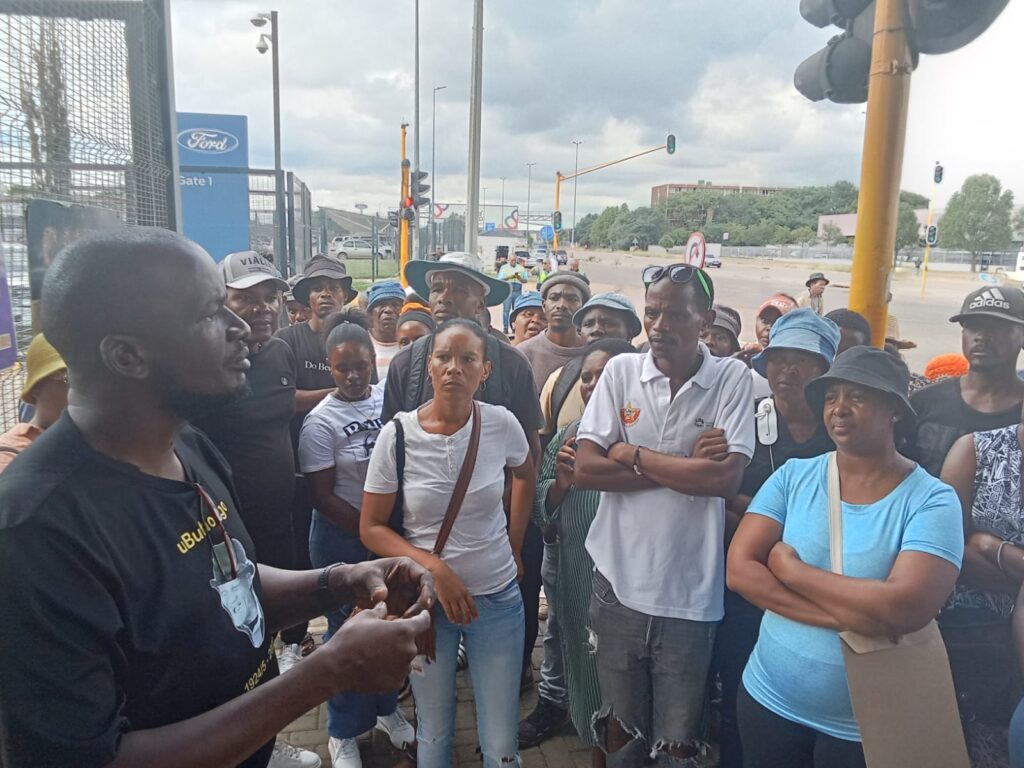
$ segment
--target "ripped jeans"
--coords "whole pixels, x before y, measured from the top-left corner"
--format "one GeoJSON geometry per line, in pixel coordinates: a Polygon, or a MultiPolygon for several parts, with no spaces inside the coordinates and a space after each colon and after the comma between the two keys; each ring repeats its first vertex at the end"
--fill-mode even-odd
{"type": "Polygon", "coordinates": [[[594,730],[597,743],[605,749],[608,718],[614,718],[632,738],[624,747],[607,755],[607,768],[631,768],[642,765],[652,753],[660,766],[685,766],[698,764],[696,760],[683,759],[667,753],[666,748],[677,745],[696,748],[702,752],[706,747],[702,735],[708,671],[713,650],[717,622],[700,622],[646,615],[622,605],[618,600],[611,585],[601,573],[595,570],[590,608],[590,620],[596,643],[597,667],[603,707],[594,717],[594,730]]]}

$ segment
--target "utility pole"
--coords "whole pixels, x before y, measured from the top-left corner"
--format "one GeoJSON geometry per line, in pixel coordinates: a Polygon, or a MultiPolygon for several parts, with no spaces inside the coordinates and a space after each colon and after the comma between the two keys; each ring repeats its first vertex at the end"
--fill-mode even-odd
{"type": "Polygon", "coordinates": [[[901,172],[903,163],[911,77],[913,65],[907,34],[903,0],[878,0],[875,16],[859,203],[848,307],[866,317],[872,329],[872,343],[880,349],[884,344],[887,313],[886,295],[896,236],[901,172]]]}
{"type": "Polygon", "coordinates": [[[470,97],[470,114],[467,186],[467,211],[464,250],[477,256],[478,246],[478,225],[479,203],[481,125],[483,42],[483,0],[474,0],[474,16],[470,97]]]}
{"type": "Polygon", "coordinates": [[[572,142],[575,146],[575,165],[574,178],[572,225],[571,248],[575,248],[576,207],[577,195],[577,187],[579,172],[579,146],[583,143],[582,140],[575,140],[572,142]]]}
{"type": "Polygon", "coordinates": [[[504,192],[505,182],[507,177],[500,177],[501,185],[501,218],[500,220],[502,229],[505,225],[504,204],[504,192]]]}
{"type": "Polygon", "coordinates": [[[401,128],[401,203],[399,211],[400,218],[399,231],[399,274],[403,287],[408,286],[405,276],[405,268],[409,259],[409,220],[407,216],[410,210],[405,206],[410,194],[410,166],[406,155],[407,123],[402,123],[401,128]]]}
{"type": "Polygon", "coordinates": [[[445,89],[448,86],[434,86],[433,91],[432,119],[431,158],[431,180],[432,178],[430,205],[430,212],[428,218],[430,225],[430,248],[432,253],[436,250],[435,195],[437,184],[435,172],[436,144],[436,101],[438,91],[445,89]]]}
{"type": "Polygon", "coordinates": [[[527,242],[529,246],[530,234],[530,208],[531,198],[532,176],[532,167],[537,164],[535,162],[531,163],[526,163],[528,170],[528,192],[527,207],[526,224],[527,242]]]}
{"type": "MultiPolygon", "coordinates": [[[[419,0],[414,0],[414,91],[414,126],[413,167],[417,179],[420,169],[420,62],[419,26],[419,0]]],[[[413,258],[420,258],[420,220],[418,208],[414,208],[415,217],[412,238],[412,252],[413,258]]]]}

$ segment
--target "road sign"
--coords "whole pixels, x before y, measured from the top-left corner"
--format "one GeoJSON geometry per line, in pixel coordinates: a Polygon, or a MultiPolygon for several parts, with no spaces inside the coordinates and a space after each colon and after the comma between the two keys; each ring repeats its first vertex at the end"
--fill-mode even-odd
{"type": "Polygon", "coordinates": [[[546,242],[552,241],[554,235],[554,231],[552,226],[546,225],[540,229],[539,234],[540,239],[546,242]]]}
{"type": "Polygon", "coordinates": [[[388,218],[390,226],[397,228],[400,222],[399,216],[399,212],[396,210],[388,210],[388,218]]]}
{"type": "Polygon", "coordinates": [[[496,230],[496,224],[493,222],[484,222],[484,232],[490,232],[496,230]]]}
{"type": "Polygon", "coordinates": [[[706,257],[706,244],[704,236],[699,232],[694,232],[687,241],[685,259],[688,264],[698,267],[703,268],[706,257]]]}

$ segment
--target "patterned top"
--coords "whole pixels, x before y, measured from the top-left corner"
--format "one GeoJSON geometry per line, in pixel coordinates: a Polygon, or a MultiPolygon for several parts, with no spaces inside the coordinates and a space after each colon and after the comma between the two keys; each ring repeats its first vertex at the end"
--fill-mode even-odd
{"type": "MultiPolygon", "coordinates": [[[[1018,546],[1024,546],[1024,516],[1021,505],[1021,473],[1022,451],[1017,435],[1017,425],[974,433],[976,458],[975,493],[971,514],[973,527],[993,534],[1018,546]]],[[[984,591],[958,584],[953,595],[953,606],[985,608],[1005,618],[1013,613],[1014,599],[1011,595],[984,591]]]]}

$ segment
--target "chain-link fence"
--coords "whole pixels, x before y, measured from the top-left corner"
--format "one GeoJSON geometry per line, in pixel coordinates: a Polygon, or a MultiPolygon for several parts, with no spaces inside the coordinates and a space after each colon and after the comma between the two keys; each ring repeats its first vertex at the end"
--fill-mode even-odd
{"type": "MultiPolygon", "coordinates": [[[[0,0],[0,242],[9,280],[20,362],[33,332],[26,212],[31,199],[83,204],[108,211],[127,224],[177,228],[172,152],[172,101],[169,90],[167,36],[164,0],[0,0]]],[[[0,427],[7,430],[15,420],[23,370],[20,364],[0,373],[0,427]]]]}

